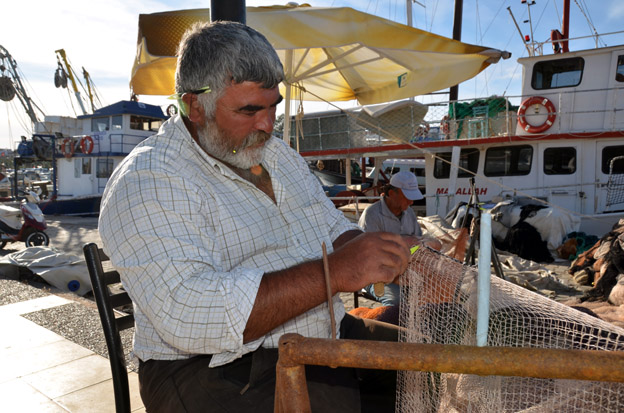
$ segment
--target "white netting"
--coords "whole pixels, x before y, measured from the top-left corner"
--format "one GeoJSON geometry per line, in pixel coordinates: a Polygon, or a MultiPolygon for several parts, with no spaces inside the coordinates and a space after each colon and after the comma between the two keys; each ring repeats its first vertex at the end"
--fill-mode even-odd
{"type": "MultiPolygon", "coordinates": [[[[398,386],[397,411],[406,412],[613,412],[624,412],[624,383],[616,383],[492,376],[429,373],[403,370],[399,373],[398,386]]],[[[414,255],[406,274],[406,283],[402,291],[400,311],[400,325],[406,327],[399,340],[403,342],[469,345],[476,345],[477,283],[477,269],[425,248],[421,248],[414,255]]],[[[603,350],[624,350],[624,330],[590,315],[554,301],[492,275],[489,326],[487,346],[495,346],[603,350]]]]}

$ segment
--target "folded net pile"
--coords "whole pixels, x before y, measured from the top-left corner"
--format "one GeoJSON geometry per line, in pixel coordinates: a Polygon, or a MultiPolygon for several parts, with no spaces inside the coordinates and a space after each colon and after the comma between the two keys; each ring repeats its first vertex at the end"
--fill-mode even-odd
{"type": "MultiPolygon", "coordinates": [[[[485,377],[465,374],[446,374],[411,371],[403,371],[399,373],[397,392],[397,411],[410,412],[618,412],[624,411],[624,383],[618,383],[494,376],[485,377]]],[[[405,328],[400,338],[400,342],[469,345],[476,346],[477,284],[477,269],[466,265],[430,249],[421,248],[414,255],[405,276],[405,286],[401,289],[400,324],[405,328]]],[[[623,351],[624,347],[624,330],[590,315],[554,301],[496,277],[491,276],[491,287],[489,326],[487,346],[495,346],[623,351]]]]}

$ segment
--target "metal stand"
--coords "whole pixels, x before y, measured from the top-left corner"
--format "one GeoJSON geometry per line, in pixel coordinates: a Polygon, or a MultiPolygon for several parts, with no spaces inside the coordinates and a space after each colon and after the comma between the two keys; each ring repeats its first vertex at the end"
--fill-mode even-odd
{"type": "MultiPolygon", "coordinates": [[[[476,249],[476,245],[480,232],[480,228],[481,210],[479,206],[479,200],[475,190],[474,177],[470,179],[471,193],[466,212],[462,223],[462,227],[466,226],[468,217],[468,213],[472,207],[477,212],[473,218],[474,232],[470,237],[470,243],[466,253],[464,263],[466,264],[475,265],[476,249]]],[[[494,268],[496,274],[500,279],[505,279],[499,259],[496,253],[495,248],[491,248],[491,262],[494,268]]]]}

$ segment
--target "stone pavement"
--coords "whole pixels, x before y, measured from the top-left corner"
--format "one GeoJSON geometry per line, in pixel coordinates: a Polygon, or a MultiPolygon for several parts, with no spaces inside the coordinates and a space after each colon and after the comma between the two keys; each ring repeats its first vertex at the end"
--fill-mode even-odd
{"type": "MultiPolygon", "coordinates": [[[[34,315],[53,309],[67,309],[70,317],[72,305],[76,305],[78,298],[72,300],[72,294],[64,294],[52,289],[39,288],[0,276],[0,367],[0,399],[2,403],[0,410],[8,412],[114,412],[115,408],[110,366],[108,359],[28,319],[34,315]]],[[[100,242],[96,218],[54,217],[49,219],[47,232],[51,239],[50,245],[63,251],[81,256],[83,243],[100,242]]],[[[132,412],[145,412],[138,392],[138,375],[134,372],[129,373],[132,412]]],[[[24,248],[24,243],[11,243],[0,254],[4,255],[24,248]]],[[[101,329],[100,324],[93,327],[93,323],[88,327],[101,329]]],[[[93,305],[90,311],[97,312],[93,305]]]]}

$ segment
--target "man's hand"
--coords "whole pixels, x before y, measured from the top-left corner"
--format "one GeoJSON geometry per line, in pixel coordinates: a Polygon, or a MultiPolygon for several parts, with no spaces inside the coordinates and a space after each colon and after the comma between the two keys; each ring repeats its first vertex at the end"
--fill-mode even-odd
{"type": "Polygon", "coordinates": [[[376,282],[390,282],[405,271],[410,258],[409,243],[407,238],[395,234],[382,232],[370,232],[361,234],[347,242],[328,256],[332,281],[333,293],[357,291],[367,285],[376,282]]]}
{"type": "Polygon", "coordinates": [[[431,237],[426,236],[426,237],[405,236],[410,247],[417,245],[423,245],[438,251],[440,251],[442,247],[442,243],[438,239],[431,237]]]}

